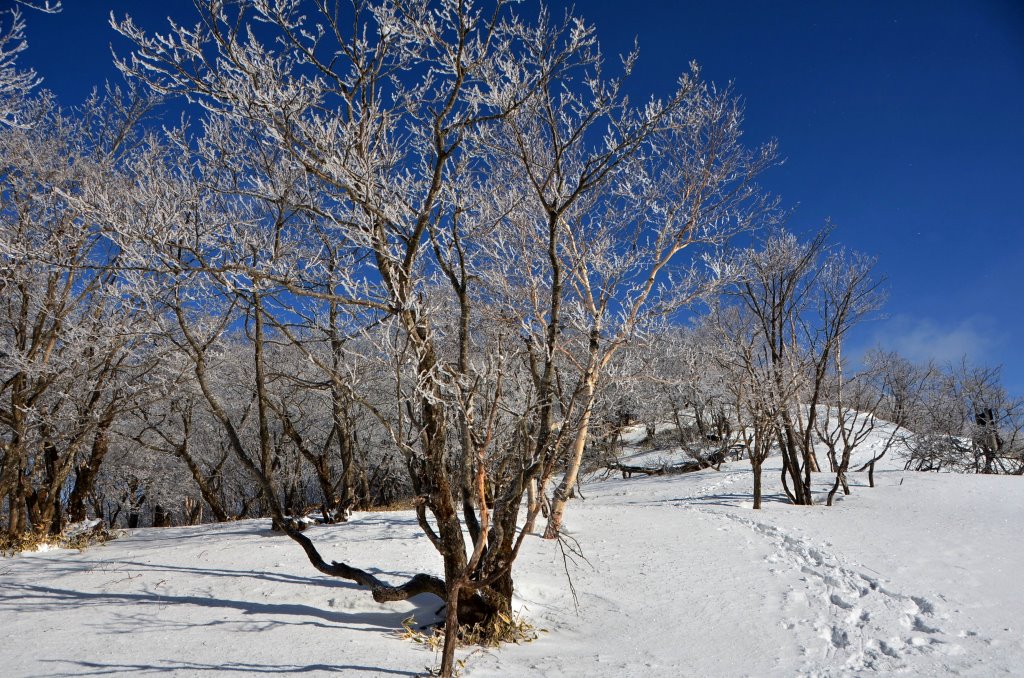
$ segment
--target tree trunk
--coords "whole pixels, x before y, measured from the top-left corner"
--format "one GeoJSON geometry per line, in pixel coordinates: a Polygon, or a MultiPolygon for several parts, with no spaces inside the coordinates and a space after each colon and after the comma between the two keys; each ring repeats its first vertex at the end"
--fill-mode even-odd
{"type": "Polygon", "coordinates": [[[528,514],[536,513],[538,498],[538,487],[536,478],[532,478],[528,481],[527,492],[528,497],[527,506],[528,514]]]}
{"type": "Polygon", "coordinates": [[[210,507],[217,522],[226,522],[230,519],[221,502],[219,495],[211,485],[202,470],[192,456],[187,452],[187,439],[178,449],[177,456],[185,462],[204,500],[210,507]]]}
{"type": "MultiPolygon", "coordinates": [[[[587,408],[582,416],[577,434],[570,450],[570,455],[563,480],[557,487],[552,498],[547,524],[544,535],[544,539],[556,539],[559,535],[564,514],[571,490],[576,483],[585,447],[586,438],[588,434],[592,405],[588,404],[587,408]]],[[[589,396],[594,392],[592,383],[588,388],[589,396]]]]}
{"type": "Polygon", "coordinates": [[[783,413],[783,423],[778,434],[779,442],[783,458],[783,484],[792,501],[798,505],[813,505],[813,497],[811,493],[809,461],[806,456],[800,454],[797,437],[787,416],[783,413]],[[787,474],[794,484],[791,494],[785,481],[787,474]],[[804,457],[803,470],[800,461],[802,455],[804,457]]]}
{"type": "Polygon", "coordinates": [[[68,499],[68,512],[70,521],[79,522],[87,519],[86,500],[93,492],[101,465],[109,449],[109,429],[113,422],[113,414],[111,411],[100,424],[94,435],[93,442],[89,458],[86,463],[76,469],[75,482],[74,487],[68,499]]]}
{"type": "Polygon", "coordinates": [[[755,455],[751,455],[751,461],[753,473],[753,509],[757,510],[761,509],[762,481],[762,475],[761,471],[762,467],[760,461],[755,460],[755,455]]]}
{"type": "Polygon", "coordinates": [[[827,498],[827,506],[831,507],[833,504],[833,498],[841,485],[845,495],[849,495],[850,493],[846,477],[846,473],[848,469],[851,455],[852,449],[848,448],[844,450],[841,461],[836,471],[836,478],[827,498]]]}
{"type": "Polygon", "coordinates": [[[154,505],[153,518],[153,527],[167,527],[171,525],[171,515],[159,504],[154,505]]]}
{"type": "MultiPolygon", "coordinates": [[[[329,466],[325,457],[322,467],[318,471],[325,500],[337,520],[345,521],[356,502],[356,469],[353,439],[346,415],[341,391],[335,385],[332,389],[332,405],[333,423],[340,460],[342,465],[340,495],[339,497],[330,478],[329,466]]],[[[340,348],[335,349],[340,353],[340,348]]]]}
{"type": "Polygon", "coordinates": [[[457,581],[450,585],[447,594],[445,625],[445,635],[442,656],[442,662],[439,672],[441,676],[447,677],[453,675],[455,650],[458,644],[457,631],[459,627],[458,603],[461,583],[457,581]]]}

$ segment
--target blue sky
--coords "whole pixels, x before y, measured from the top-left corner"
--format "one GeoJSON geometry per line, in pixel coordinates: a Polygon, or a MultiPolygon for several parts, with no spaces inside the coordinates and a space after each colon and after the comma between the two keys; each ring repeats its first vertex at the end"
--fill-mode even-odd
{"type": "MultiPolygon", "coordinates": [[[[973,362],[1004,365],[1005,382],[1013,392],[1024,393],[1024,279],[1024,3],[1017,0],[805,2],[754,0],[686,3],[663,0],[596,0],[576,3],[577,11],[595,24],[608,57],[627,50],[638,37],[642,56],[630,88],[638,96],[668,93],[690,60],[701,63],[705,77],[718,83],[732,82],[747,104],[746,131],[751,144],[776,137],[787,163],[767,174],[763,184],[795,209],[790,228],[809,233],[831,216],[837,227],[835,238],[851,248],[876,255],[889,284],[888,317],[861,327],[852,340],[858,350],[878,343],[916,359],[958,360],[965,352],[973,362]]],[[[161,30],[168,14],[188,21],[193,11],[191,1],[66,0],[62,15],[28,14],[30,49],[23,57],[68,104],[80,101],[94,84],[118,77],[110,65],[110,43],[123,53],[127,48],[107,26],[108,11],[132,14],[143,27],[161,30]]],[[[551,2],[555,12],[571,3],[551,2]]]]}

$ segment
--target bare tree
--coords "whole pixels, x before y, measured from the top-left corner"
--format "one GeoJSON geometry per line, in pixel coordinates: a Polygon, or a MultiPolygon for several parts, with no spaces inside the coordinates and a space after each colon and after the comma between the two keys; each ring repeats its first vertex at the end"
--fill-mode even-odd
{"type": "Polygon", "coordinates": [[[31,90],[42,81],[33,70],[18,70],[17,61],[19,55],[29,47],[25,37],[25,22],[19,10],[19,5],[48,13],[60,12],[61,2],[32,3],[25,0],[15,0],[14,7],[0,13],[0,125],[19,126],[26,124],[19,112],[31,90]]]}
{"type": "Polygon", "coordinates": [[[836,476],[834,484],[827,497],[827,505],[832,506],[835,495],[841,486],[845,495],[850,494],[847,478],[852,453],[872,435],[881,422],[877,418],[885,394],[874,389],[869,371],[855,374],[850,378],[845,378],[841,349],[833,353],[834,364],[826,376],[824,399],[825,406],[820,409],[813,424],[819,440],[827,446],[830,469],[836,476]]]}
{"type": "Polygon", "coordinates": [[[587,440],[599,381],[621,349],[648,325],[686,306],[721,280],[703,266],[699,257],[683,255],[715,248],[762,217],[773,206],[759,192],[753,179],[775,160],[772,145],[751,152],[739,143],[741,112],[734,97],[700,82],[696,71],[682,78],[675,96],[662,105],[634,111],[627,107],[618,82],[586,81],[591,90],[584,99],[548,86],[502,123],[508,131],[491,145],[513,162],[509,182],[519,176],[528,199],[517,217],[524,234],[506,243],[532,242],[540,256],[522,257],[532,275],[513,296],[530,301],[509,303],[523,314],[522,326],[530,329],[539,400],[543,405],[537,438],[539,451],[555,440],[567,443],[566,453],[547,456],[553,463],[541,473],[542,489],[557,469],[564,473],[555,490],[545,536],[557,537],[571,487],[575,485],[587,440]],[[573,378],[557,437],[552,435],[556,366],[560,355],[565,358],[573,378]],[[590,141],[592,129],[606,123],[612,130],[599,146],[590,141]]]}
{"type": "Polygon", "coordinates": [[[744,279],[735,289],[735,299],[754,318],[763,346],[763,363],[771,378],[771,397],[778,399],[773,409],[776,417],[775,437],[783,458],[782,486],[794,504],[812,505],[811,472],[819,469],[814,450],[814,422],[824,401],[827,377],[849,329],[879,306],[880,300],[878,283],[871,278],[873,261],[858,255],[848,256],[841,251],[829,252],[826,229],[804,244],[784,231],[769,236],[762,250],[749,249],[741,257],[744,279]]]}
{"type": "Polygon", "coordinates": [[[1024,428],[1024,401],[1009,395],[1001,384],[999,368],[970,366],[964,359],[960,364],[948,367],[932,384],[922,404],[920,419],[913,435],[905,436],[908,469],[977,473],[1024,474],[1022,435],[1024,428]]]}
{"type": "Polygon", "coordinates": [[[869,486],[874,487],[874,471],[876,463],[897,445],[905,445],[913,430],[923,425],[923,406],[938,372],[932,363],[918,366],[894,352],[875,350],[868,353],[865,359],[868,392],[877,396],[877,407],[874,414],[888,424],[885,440],[872,458],[856,470],[868,472],[869,486]]]}
{"type": "Polygon", "coordinates": [[[65,516],[65,501],[70,500],[72,515],[80,517],[107,449],[109,434],[117,418],[134,405],[151,364],[151,353],[142,349],[142,316],[129,300],[131,288],[120,275],[119,249],[103,234],[105,226],[79,206],[74,196],[113,176],[114,167],[138,139],[135,127],[150,103],[109,89],[104,96],[94,95],[78,112],[61,111],[47,94],[41,95],[23,106],[25,126],[0,128],[0,182],[4,200],[0,215],[0,353],[4,357],[0,371],[0,495],[6,498],[8,532],[13,535],[31,531],[59,533],[65,516]]]}
{"type": "MultiPolygon", "coordinates": [[[[123,66],[161,91],[194,96],[210,109],[278,142],[318,185],[326,199],[323,209],[326,224],[341,245],[366,252],[365,265],[352,268],[326,297],[395,318],[401,359],[413,363],[415,394],[390,427],[412,473],[423,506],[433,514],[436,531],[422,518],[421,522],[444,561],[445,579],[420,574],[403,587],[389,587],[362,570],[325,562],[305,536],[289,532],[305,548],[315,566],[329,574],[351,578],[373,588],[376,599],[391,600],[430,590],[448,601],[448,631],[442,672],[450,672],[460,606],[465,620],[490,619],[511,606],[511,554],[495,557],[490,567],[480,568],[488,536],[485,499],[478,495],[481,528],[471,553],[467,553],[456,503],[463,482],[452,483],[447,471],[449,384],[455,377],[443,362],[424,285],[422,260],[431,252],[427,237],[445,229],[456,172],[468,134],[517,106],[536,83],[552,75],[542,69],[519,69],[520,45],[533,38],[531,30],[499,3],[494,13],[486,15],[455,2],[436,7],[410,2],[357,5],[343,18],[327,3],[309,8],[318,16],[308,21],[297,3],[248,2],[237,6],[214,1],[203,3],[204,22],[196,31],[176,26],[168,40],[151,40],[127,20],[118,26],[139,45],[139,52],[123,66]],[[250,13],[276,32],[280,42],[264,44],[242,30],[250,13]],[[218,54],[216,61],[205,60],[210,49],[218,54]]],[[[259,342],[266,339],[267,297],[261,293],[251,297],[257,376],[264,372],[259,342]]],[[[589,30],[574,32],[543,27],[540,31],[567,37],[563,51],[569,55],[592,37],[589,30]]],[[[295,292],[310,294],[299,277],[262,269],[258,274],[295,292]]],[[[308,271],[331,265],[322,259],[312,261],[308,271]]],[[[253,464],[262,482],[272,480],[253,464]]],[[[193,356],[203,344],[194,337],[193,356]]],[[[478,453],[476,478],[482,473],[478,453]]]]}
{"type": "Polygon", "coordinates": [[[720,342],[722,348],[713,355],[727,377],[726,388],[737,431],[750,462],[753,474],[753,509],[760,509],[762,502],[762,467],[776,444],[780,409],[795,398],[802,382],[788,373],[779,374],[774,368],[770,350],[761,332],[761,326],[756,316],[741,306],[717,304],[703,322],[705,331],[720,342]]]}
{"type": "Polygon", "coordinates": [[[677,330],[669,340],[663,366],[656,369],[663,382],[662,394],[668,404],[676,430],[678,443],[701,468],[720,464],[734,445],[739,444],[742,437],[736,426],[735,402],[728,383],[736,378],[723,368],[722,343],[709,322],[705,322],[690,331],[677,330]]]}
{"type": "MultiPolygon", "coordinates": [[[[447,600],[447,633],[442,672],[450,672],[458,618],[490,624],[511,608],[511,566],[526,534],[517,524],[522,496],[533,482],[565,472],[552,503],[547,535],[557,536],[570,489],[576,482],[601,377],[619,350],[654,319],[673,313],[719,279],[697,259],[682,259],[681,252],[715,247],[752,224],[767,207],[752,179],[775,159],[773,146],[748,152],[739,142],[740,111],[734,95],[701,83],[696,71],[682,78],[673,97],[634,107],[623,94],[621,78],[607,78],[592,29],[570,14],[556,22],[543,9],[534,22],[525,22],[500,1],[485,12],[462,2],[391,1],[343,8],[330,2],[203,1],[198,27],[173,26],[169,35],[151,38],[128,19],[114,23],[138,48],[120,67],[161,93],[186,95],[208,111],[207,136],[219,125],[274,162],[247,165],[238,186],[225,186],[220,194],[242,196],[231,207],[202,208],[203,221],[221,209],[243,210],[228,232],[179,212],[159,215],[182,257],[157,243],[164,277],[184,269],[202,289],[246,317],[257,389],[257,422],[281,417],[270,389],[265,346],[284,336],[307,354],[335,390],[371,407],[333,356],[360,333],[391,361],[397,407],[377,412],[410,470],[421,525],[444,561],[444,579],[421,574],[397,588],[348,565],[326,563],[306,536],[289,530],[321,571],[365,583],[381,601],[430,590],[447,600]],[[330,352],[318,352],[291,323],[284,296],[300,299],[308,331],[333,344],[330,352]],[[231,246],[189,246],[189,232],[201,229],[231,246]],[[357,319],[334,338],[341,318],[357,319]],[[251,177],[284,177],[281,184],[251,177]]],[[[193,313],[198,291],[172,302],[181,346],[201,373],[209,342],[225,325],[201,332],[193,313]]],[[[238,436],[235,452],[269,490],[275,479],[260,462],[270,438],[262,433],[252,452],[238,436]]],[[[214,204],[221,198],[198,197],[179,201],[214,204]]],[[[234,425],[226,412],[218,418],[229,432],[234,425]]],[[[627,75],[636,56],[625,58],[627,75]]]]}

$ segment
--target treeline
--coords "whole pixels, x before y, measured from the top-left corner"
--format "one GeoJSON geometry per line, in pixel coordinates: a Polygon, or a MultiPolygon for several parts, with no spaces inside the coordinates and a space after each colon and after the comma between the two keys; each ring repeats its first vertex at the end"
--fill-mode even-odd
{"type": "MultiPolygon", "coordinates": [[[[1,387],[3,525],[10,535],[42,530],[58,534],[66,522],[99,516],[112,526],[170,525],[271,515],[263,484],[254,481],[249,464],[277,482],[276,502],[291,516],[316,512],[326,522],[342,520],[348,511],[416,497],[402,447],[416,432],[408,394],[416,392],[410,352],[388,312],[364,312],[336,298],[330,279],[300,278],[294,268],[310,264],[294,250],[324,248],[324,236],[298,212],[254,213],[253,194],[212,181],[218,166],[189,186],[191,204],[149,182],[169,181],[186,160],[161,139],[141,125],[156,101],[110,90],[72,111],[62,111],[45,92],[21,103],[19,123],[0,130],[3,171],[2,383],[1,387]],[[218,228],[209,241],[153,243],[161,208],[188,225],[216,214],[218,228]],[[98,205],[133,227],[124,235],[111,227],[115,219],[98,220],[98,205]],[[283,239],[286,227],[311,240],[283,239]]],[[[842,341],[850,327],[878,309],[882,300],[868,260],[829,245],[827,228],[806,242],[774,229],[755,248],[718,253],[719,278],[706,286],[700,319],[682,326],[659,308],[623,342],[624,350],[595,383],[589,462],[606,462],[623,424],[672,424],[676,433],[662,442],[682,446],[700,463],[740,446],[757,471],[770,452],[782,451],[791,500],[808,504],[810,471],[825,470],[814,449],[828,448],[828,470],[846,473],[850,454],[882,420],[894,424],[887,444],[905,453],[907,469],[1022,474],[1022,405],[1000,386],[998,369],[912,364],[894,353],[874,352],[853,369],[843,362],[842,341]]],[[[502,389],[506,407],[528,412],[538,356],[523,329],[537,309],[497,308],[500,299],[482,295],[488,318],[461,313],[436,270],[424,280],[421,293],[445,361],[478,369],[476,388],[502,389]]],[[[562,389],[585,361],[588,337],[578,326],[559,327],[553,379],[562,389]]],[[[518,289],[508,289],[523,270],[512,254],[487,272],[506,287],[505,299],[533,294],[550,280],[523,278],[518,289]]],[[[207,162],[246,145],[224,128],[207,130],[196,146],[207,162]]],[[[552,420],[563,420],[579,397],[579,383],[553,402],[552,420]]],[[[327,262],[327,275],[352,276],[340,254],[327,262]]],[[[462,433],[455,418],[447,439],[453,444],[462,433]]],[[[370,272],[358,285],[375,286],[370,272]]]]}

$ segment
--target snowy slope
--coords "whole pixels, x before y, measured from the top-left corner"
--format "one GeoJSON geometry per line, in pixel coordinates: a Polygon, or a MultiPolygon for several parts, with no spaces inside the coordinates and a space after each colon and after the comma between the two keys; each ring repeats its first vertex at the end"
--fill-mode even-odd
{"type": "Polygon", "coordinates": [[[533,617],[561,630],[557,652],[547,652],[542,644],[508,650],[475,665],[470,675],[501,675],[513,663],[525,669],[518,675],[822,675],[906,671],[919,676],[950,673],[1019,675],[1024,656],[1020,617],[1024,604],[1020,516],[1024,514],[1024,487],[1014,479],[925,475],[890,471],[878,473],[876,489],[853,487],[855,494],[832,509],[795,507],[773,501],[757,514],[748,507],[749,475],[734,464],[728,471],[607,483],[574,508],[572,527],[594,569],[584,566],[572,574],[580,596],[580,618],[576,618],[559,572],[561,556],[552,548],[530,553],[529,569],[549,572],[522,584],[520,594],[533,617]]]}
{"type": "MultiPolygon", "coordinates": [[[[544,631],[534,644],[471,652],[465,676],[679,676],[910,674],[1019,675],[1024,662],[1024,529],[1024,485],[1019,478],[916,474],[889,465],[876,473],[877,488],[867,488],[862,474],[852,474],[853,494],[832,507],[793,507],[781,501],[777,468],[766,472],[766,508],[750,510],[750,465],[740,462],[689,475],[590,482],[570,508],[566,525],[587,558],[567,567],[580,601],[576,612],[558,544],[530,538],[517,568],[517,593],[524,616],[544,631]]],[[[417,675],[436,662],[434,654],[393,634],[407,615],[430,622],[439,602],[429,597],[397,605],[377,605],[358,587],[317,575],[295,544],[266,530],[266,522],[251,521],[217,526],[146,530],[82,553],[59,550],[0,560],[0,664],[3,676],[105,675],[220,675],[273,674],[417,675]]],[[[346,525],[310,531],[329,557],[382,568],[382,576],[439,570],[438,560],[408,513],[367,513],[346,525]]]]}

